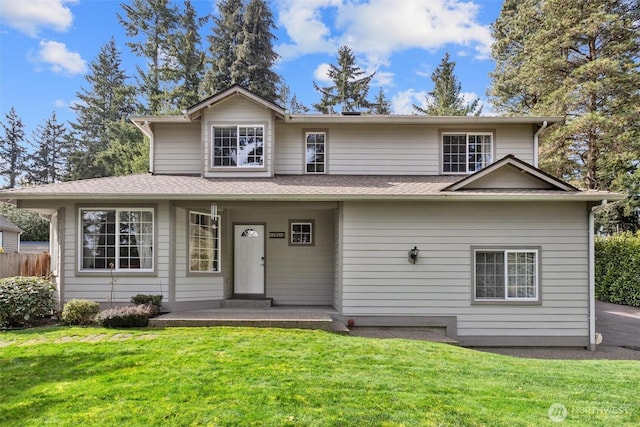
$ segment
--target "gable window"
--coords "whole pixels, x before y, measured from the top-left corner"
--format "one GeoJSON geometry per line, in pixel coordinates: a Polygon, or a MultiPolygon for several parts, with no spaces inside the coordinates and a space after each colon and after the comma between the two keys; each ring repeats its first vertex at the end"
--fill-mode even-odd
{"type": "Polygon", "coordinates": [[[313,232],[314,234],[314,221],[312,220],[305,221],[301,220],[293,220],[289,221],[290,235],[290,245],[314,245],[313,232]]]}
{"type": "Polygon", "coordinates": [[[238,126],[212,127],[212,159],[211,163],[213,167],[262,167],[264,163],[264,127],[260,125],[254,125],[250,126],[238,126]]]}
{"type": "Polygon", "coordinates": [[[305,132],[305,171],[310,174],[319,173],[325,173],[325,169],[326,161],[325,163],[326,133],[324,132],[305,132]]]}
{"type": "Polygon", "coordinates": [[[80,269],[84,271],[97,270],[108,270],[112,268],[117,271],[153,271],[154,209],[80,209],[80,235],[82,240],[80,244],[80,269]]]}
{"type": "Polygon", "coordinates": [[[493,133],[476,133],[443,133],[442,137],[443,169],[443,173],[471,173],[476,172],[491,164],[493,156],[493,133]]]}
{"type": "Polygon", "coordinates": [[[189,217],[189,268],[191,272],[220,272],[220,218],[218,215],[212,219],[211,215],[198,212],[190,212],[189,217]]]}
{"type": "Polygon", "coordinates": [[[539,297],[539,292],[538,288],[539,280],[538,266],[539,262],[539,249],[475,249],[474,254],[474,301],[537,301],[539,297]]]}

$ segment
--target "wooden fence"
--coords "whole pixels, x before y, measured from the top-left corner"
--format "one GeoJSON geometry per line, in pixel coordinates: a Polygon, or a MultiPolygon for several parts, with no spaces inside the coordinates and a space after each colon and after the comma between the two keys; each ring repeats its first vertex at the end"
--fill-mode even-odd
{"type": "Polygon", "coordinates": [[[48,276],[50,272],[50,257],[49,253],[32,254],[10,253],[3,254],[0,254],[0,278],[18,276],[48,276]]]}

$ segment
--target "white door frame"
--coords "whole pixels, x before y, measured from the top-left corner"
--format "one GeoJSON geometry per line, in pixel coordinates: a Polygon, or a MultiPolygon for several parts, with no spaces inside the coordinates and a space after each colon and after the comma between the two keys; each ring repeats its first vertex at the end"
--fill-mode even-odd
{"type": "Polygon", "coordinates": [[[251,223],[234,223],[234,279],[233,294],[243,296],[257,296],[264,297],[266,294],[266,269],[265,265],[266,253],[266,223],[253,222],[251,223]],[[240,236],[242,232],[247,229],[252,229],[259,233],[255,238],[255,246],[247,246],[253,239],[243,242],[240,236]],[[254,259],[247,259],[249,257],[254,259]]]}

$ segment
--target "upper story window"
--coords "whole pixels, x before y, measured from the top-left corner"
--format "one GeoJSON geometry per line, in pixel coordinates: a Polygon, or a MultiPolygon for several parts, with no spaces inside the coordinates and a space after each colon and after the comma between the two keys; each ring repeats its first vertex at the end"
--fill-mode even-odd
{"type": "Polygon", "coordinates": [[[476,172],[491,164],[493,160],[493,134],[484,132],[475,132],[471,133],[443,133],[443,173],[458,173],[463,174],[476,172]]]}
{"type": "Polygon", "coordinates": [[[262,167],[264,163],[264,126],[258,125],[253,125],[249,126],[226,126],[220,127],[216,126],[212,127],[212,159],[211,163],[213,167],[262,167]]]}
{"type": "Polygon", "coordinates": [[[80,209],[80,271],[108,270],[113,269],[117,271],[153,271],[154,209],[127,209],[80,209]]]}
{"type": "Polygon", "coordinates": [[[326,173],[326,167],[325,152],[326,144],[326,132],[305,132],[305,171],[310,174],[317,173],[326,173]]]}

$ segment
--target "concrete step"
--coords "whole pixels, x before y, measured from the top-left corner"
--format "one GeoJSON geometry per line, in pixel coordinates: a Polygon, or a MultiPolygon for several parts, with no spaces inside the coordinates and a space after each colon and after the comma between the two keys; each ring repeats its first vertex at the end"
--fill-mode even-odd
{"type": "Polygon", "coordinates": [[[221,308],[240,309],[263,309],[268,308],[272,306],[272,298],[258,299],[239,299],[229,299],[222,301],[221,308]]]}

